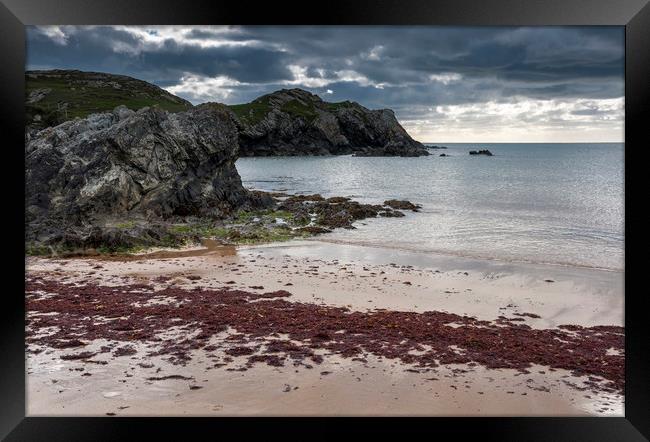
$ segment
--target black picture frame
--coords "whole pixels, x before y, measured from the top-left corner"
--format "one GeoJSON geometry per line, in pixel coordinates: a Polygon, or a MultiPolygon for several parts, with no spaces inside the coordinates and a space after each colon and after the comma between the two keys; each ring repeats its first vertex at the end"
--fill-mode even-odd
{"type": "Polygon", "coordinates": [[[2,404],[0,415],[0,436],[9,440],[112,440],[138,436],[149,438],[184,440],[203,434],[211,438],[238,437],[252,433],[264,437],[276,432],[285,437],[321,437],[330,433],[365,434],[372,432],[404,434],[418,430],[438,439],[467,436],[483,440],[508,440],[635,441],[650,438],[650,416],[647,324],[644,306],[645,291],[633,290],[645,262],[631,258],[642,247],[640,242],[628,240],[630,234],[639,235],[644,218],[634,213],[644,209],[633,203],[634,190],[642,185],[635,170],[644,167],[648,143],[644,141],[650,116],[650,6],[647,0],[481,0],[426,1],[422,0],[331,0],[322,4],[237,1],[109,0],[0,0],[0,44],[2,56],[0,66],[0,120],[6,168],[2,172],[4,200],[11,206],[4,212],[6,253],[4,263],[6,288],[2,291],[3,319],[0,323],[2,328],[2,404]],[[244,24],[479,25],[611,25],[626,26],[625,115],[625,286],[626,367],[625,417],[615,418],[382,418],[300,418],[47,418],[25,417],[24,295],[24,263],[16,256],[24,255],[24,239],[16,233],[24,229],[24,184],[24,156],[19,146],[24,145],[24,106],[25,26],[42,24],[244,24]]]}

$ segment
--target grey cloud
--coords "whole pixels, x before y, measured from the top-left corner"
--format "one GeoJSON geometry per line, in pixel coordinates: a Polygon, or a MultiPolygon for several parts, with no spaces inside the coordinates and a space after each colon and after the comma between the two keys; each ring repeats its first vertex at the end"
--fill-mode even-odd
{"type": "MultiPolygon", "coordinates": [[[[281,87],[302,87],[334,101],[353,100],[371,108],[394,108],[400,117],[418,118],[416,110],[433,106],[520,100],[610,99],[623,97],[624,49],[624,31],[622,27],[400,27],[247,26],[228,28],[188,28],[183,38],[172,36],[155,44],[145,44],[140,36],[115,27],[63,27],[66,45],[32,27],[28,27],[27,68],[68,68],[103,71],[128,75],[168,87],[178,85],[183,76],[190,75],[209,78],[227,77],[235,83],[226,101],[230,103],[244,102],[281,87]],[[305,69],[303,73],[308,79],[327,80],[296,83],[290,67],[295,65],[305,69]],[[216,41],[233,43],[229,45],[209,45],[216,41]],[[368,80],[342,81],[343,77],[368,80]]],[[[157,36],[166,35],[164,27],[157,36]]]]}

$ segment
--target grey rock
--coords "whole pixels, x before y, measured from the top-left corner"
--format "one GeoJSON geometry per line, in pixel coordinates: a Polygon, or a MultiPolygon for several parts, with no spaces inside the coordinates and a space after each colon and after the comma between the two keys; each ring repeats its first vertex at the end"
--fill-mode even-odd
{"type": "Polygon", "coordinates": [[[468,153],[471,155],[478,155],[493,156],[493,155],[489,150],[485,149],[486,150],[477,150],[479,151],[473,150],[468,153]]]}
{"type": "Polygon", "coordinates": [[[155,230],[157,223],[170,219],[189,216],[221,218],[240,208],[268,207],[273,204],[272,197],[244,190],[234,164],[238,155],[238,134],[232,115],[224,105],[210,103],[195,107],[185,112],[169,113],[159,108],[144,108],[134,112],[121,105],[110,112],[95,114],[42,130],[32,135],[26,145],[26,240],[43,244],[93,245],[107,240],[118,243],[128,238],[149,240],[154,243],[164,237],[164,229],[155,230]],[[147,228],[114,229],[117,220],[146,220],[147,228]]]}
{"type": "Polygon", "coordinates": [[[40,101],[51,92],[51,88],[40,88],[42,89],[37,89],[30,92],[27,98],[26,104],[32,104],[36,103],[40,101]]]}

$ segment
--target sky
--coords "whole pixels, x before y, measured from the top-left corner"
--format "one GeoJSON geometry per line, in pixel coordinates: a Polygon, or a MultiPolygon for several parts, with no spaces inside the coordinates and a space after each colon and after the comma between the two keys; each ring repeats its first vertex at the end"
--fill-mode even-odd
{"type": "Polygon", "coordinates": [[[231,104],[242,103],[282,88],[301,88],[317,94],[327,101],[356,101],[370,109],[391,108],[411,137],[423,142],[624,142],[624,28],[592,26],[571,27],[327,26],[28,26],[27,31],[27,69],[75,69],[127,75],[153,83],[196,104],[209,101],[231,104]]]}

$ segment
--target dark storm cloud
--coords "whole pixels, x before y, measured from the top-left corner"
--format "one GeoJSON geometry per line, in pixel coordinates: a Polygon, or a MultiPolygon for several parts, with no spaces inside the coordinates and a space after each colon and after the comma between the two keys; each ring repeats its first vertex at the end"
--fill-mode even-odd
{"type": "MultiPolygon", "coordinates": [[[[66,44],[60,44],[33,29],[28,30],[28,68],[52,67],[73,68],[84,70],[97,70],[128,75],[158,84],[163,87],[177,83],[183,73],[195,73],[207,76],[225,75],[247,82],[262,82],[287,80],[291,78],[283,52],[254,47],[203,47],[187,44],[171,39],[164,40],[158,47],[143,45],[141,39],[126,31],[107,27],[69,29],[66,44]]],[[[199,41],[212,35],[203,31],[193,31],[191,36],[199,41]]]]}
{"type": "MultiPolygon", "coordinates": [[[[503,27],[254,27],[70,27],[28,28],[28,68],[71,68],[124,74],[155,83],[193,101],[244,102],[281,87],[300,87],[319,94],[329,101],[353,100],[372,108],[392,107],[398,114],[417,120],[416,109],[453,105],[462,106],[478,103],[512,103],[524,100],[596,100],[623,99],[624,35],[622,27],[551,27],[529,28],[503,27]]],[[[576,108],[577,115],[588,115],[576,108]]]]}

